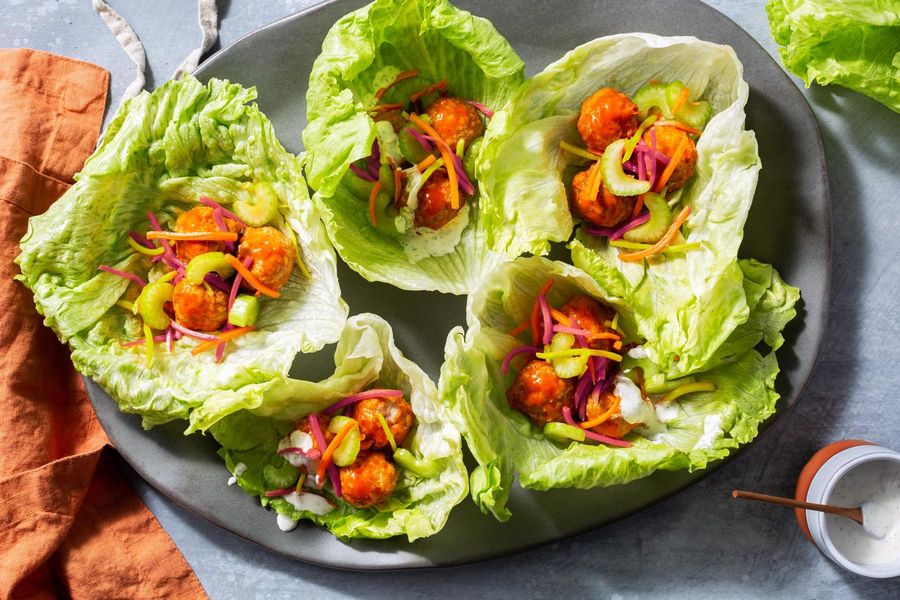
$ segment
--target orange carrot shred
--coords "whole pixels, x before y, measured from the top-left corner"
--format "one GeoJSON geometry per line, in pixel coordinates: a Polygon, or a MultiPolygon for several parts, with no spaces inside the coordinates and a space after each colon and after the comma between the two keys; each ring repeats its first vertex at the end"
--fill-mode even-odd
{"type": "Polygon", "coordinates": [[[416,166],[419,171],[422,172],[435,162],[436,162],[436,157],[433,155],[428,155],[426,158],[419,162],[416,166]]]}
{"type": "Polygon", "coordinates": [[[689,98],[690,91],[688,87],[684,87],[679,94],[679,95],[674,103],[671,108],[673,114],[678,112],[682,108],[689,98]]]}
{"type": "Polygon", "coordinates": [[[615,399],[609,409],[601,415],[592,420],[581,423],[580,426],[586,430],[601,424],[610,419],[617,409],[619,408],[620,400],[619,396],[614,396],[615,399]]]}
{"type": "Polygon", "coordinates": [[[369,201],[369,215],[373,226],[377,226],[376,214],[375,210],[377,197],[381,187],[381,180],[376,181],[370,194],[369,201]]]}
{"type": "Polygon", "coordinates": [[[375,96],[376,100],[380,101],[387,91],[392,87],[402,81],[417,76],[419,71],[414,69],[415,70],[410,70],[399,73],[391,83],[384,87],[376,91],[375,96]]]}
{"type": "Polygon", "coordinates": [[[619,340],[622,338],[618,334],[610,332],[603,332],[599,333],[593,334],[590,337],[591,340],[608,339],[615,340],[619,340]]]}
{"type": "Polygon", "coordinates": [[[237,272],[241,274],[244,280],[259,292],[267,296],[274,298],[280,297],[280,293],[264,284],[246,267],[236,258],[226,253],[225,258],[226,262],[234,268],[237,272]]]}
{"type": "Polygon", "coordinates": [[[654,193],[660,193],[664,188],[674,171],[682,159],[687,149],[689,141],[686,137],[683,137],[676,149],[670,161],[658,180],[654,189],[654,193]]]}
{"type": "Polygon", "coordinates": [[[559,310],[551,307],[550,309],[551,315],[554,319],[562,325],[568,327],[572,326],[571,320],[559,310]]]}
{"type": "Polygon", "coordinates": [[[148,231],[146,235],[147,239],[152,240],[191,241],[228,241],[232,242],[237,240],[238,234],[234,232],[226,231],[198,232],[178,232],[156,231],[148,231]]]}
{"type": "Polygon", "coordinates": [[[356,421],[351,420],[346,423],[339,431],[329,444],[323,453],[320,463],[317,469],[317,481],[324,481],[325,474],[328,467],[332,460],[333,455],[337,448],[353,427],[357,425],[356,421]]]}
{"type": "Polygon", "coordinates": [[[617,340],[613,345],[613,348],[616,350],[621,350],[622,346],[622,342],[621,340],[617,340]]]}
{"type": "Polygon", "coordinates": [[[410,115],[410,121],[420,128],[432,138],[437,146],[443,160],[448,176],[451,195],[451,208],[456,209],[460,208],[458,181],[453,160],[451,156],[452,152],[449,147],[434,129],[429,124],[424,122],[419,116],[414,113],[410,115]]]}
{"type": "Polygon", "coordinates": [[[600,168],[600,159],[596,163],[596,164],[589,180],[589,187],[588,189],[589,193],[588,197],[596,201],[598,195],[600,190],[601,180],[602,180],[600,168]]]}
{"type": "Polygon", "coordinates": [[[625,262],[635,262],[662,252],[672,241],[677,233],[682,224],[686,221],[691,211],[690,206],[685,206],[676,217],[668,230],[662,238],[651,247],[637,252],[620,254],[619,259],[625,262]]]}
{"type": "Polygon", "coordinates": [[[509,332],[509,335],[514,337],[525,331],[529,326],[529,322],[525,321],[516,327],[516,328],[509,332]]]}
{"type": "Polygon", "coordinates": [[[233,329],[222,333],[214,339],[205,341],[197,345],[192,351],[192,355],[197,355],[210,349],[214,348],[220,344],[237,338],[251,331],[255,331],[255,327],[249,326],[233,329]]]}
{"type": "Polygon", "coordinates": [[[410,98],[410,102],[415,102],[428,94],[438,90],[446,89],[448,80],[444,79],[428,86],[411,95],[410,98]]]}

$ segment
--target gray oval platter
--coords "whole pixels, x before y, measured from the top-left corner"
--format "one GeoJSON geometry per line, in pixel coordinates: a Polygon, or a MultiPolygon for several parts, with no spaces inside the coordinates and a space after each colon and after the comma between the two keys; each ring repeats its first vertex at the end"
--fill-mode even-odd
{"type": "MultiPolygon", "coordinates": [[[[583,0],[561,9],[555,2],[458,2],[462,7],[491,20],[522,57],[531,76],[575,46],[600,36],[639,30],[664,35],[688,35],[732,46],[743,63],[750,88],[748,127],[756,132],[763,166],[741,253],[775,264],[786,280],[802,289],[804,306],[785,334],[788,341],[778,354],[783,370],[777,382],[782,397],[776,419],[795,403],[812,373],[825,330],[831,267],[831,228],[825,164],[816,121],[795,85],[757,42],[726,17],[696,0],[623,1],[583,0]]],[[[455,565],[492,558],[581,533],[631,514],[682,489],[705,473],[662,472],[628,485],[592,490],[514,491],[510,502],[513,518],[504,525],[481,513],[468,498],[454,510],[442,533],[411,544],[403,538],[341,542],[324,530],[304,523],[289,535],[278,531],[274,515],[236,487],[225,486],[228,474],[210,437],[182,435],[184,423],[174,423],[143,432],[137,416],[120,413],[112,400],[94,382],[86,382],[100,421],[120,453],[149,483],[187,509],[240,536],[272,550],[303,561],[344,569],[383,570],[455,565]]],[[[201,79],[224,78],[258,88],[259,102],[288,151],[300,153],[308,76],[326,32],[336,20],[363,3],[341,0],[280,20],[245,37],[208,59],[196,73],[201,79]]],[[[465,298],[424,292],[405,292],[387,285],[368,283],[341,263],[339,273],[343,294],[353,314],[371,311],[391,322],[401,349],[437,381],[446,334],[455,325],[464,323],[465,298]]],[[[333,347],[316,354],[298,356],[293,369],[308,378],[330,374],[333,347]]]]}

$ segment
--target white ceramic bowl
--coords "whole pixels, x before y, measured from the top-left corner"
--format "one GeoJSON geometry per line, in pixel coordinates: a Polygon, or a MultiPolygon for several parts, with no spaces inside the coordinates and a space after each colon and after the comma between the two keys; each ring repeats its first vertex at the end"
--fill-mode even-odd
{"type": "MultiPolygon", "coordinates": [[[[798,498],[809,502],[828,504],[835,486],[845,475],[861,465],[873,461],[892,461],[900,465],[900,453],[871,443],[861,443],[857,445],[845,444],[828,446],[817,454],[819,461],[814,457],[804,471],[806,475],[813,474],[804,495],[802,489],[804,477],[801,473],[801,481],[798,485],[798,498]]],[[[810,538],[825,555],[847,570],[870,578],[890,578],[900,576],[900,555],[883,564],[864,564],[850,560],[837,549],[833,543],[826,514],[816,511],[800,511],[803,515],[797,515],[802,529],[805,521],[810,538]]]]}

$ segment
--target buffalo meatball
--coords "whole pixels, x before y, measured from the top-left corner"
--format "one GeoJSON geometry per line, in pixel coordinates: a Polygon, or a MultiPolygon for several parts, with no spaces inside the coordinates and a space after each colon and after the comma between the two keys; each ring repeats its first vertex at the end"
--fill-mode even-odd
{"type": "Polygon", "coordinates": [[[460,139],[464,139],[466,147],[483,134],[484,126],[480,114],[472,105],[458,98],[444,97],[436,100],[425,110],[430,119],[432,126],[441,138],[449,145],[451,149],[455,149],[460,139]]]}
{"type": "MultiPolygon", "coordinates": [[[[287,281],[293,268],[295,259],[293,246],[286,236],[273,227],[265,226],[258,228],[248,227],[242,236],[238,249],[238,260],[243,263],[248,257],[252,259],[249,269],[254,276],[263,284],[278,291],[287,281]]],[[[252,289],[250,285],[245,283],[245,288],[252,289]]]]}
{"type": "MultiPolygon", "coordinates": [[[[176,221],[175,232],[195,233],[200,232],[214,232],[221,231],[213,216],[213,209],[205,206],[198,206],[180,214],[176,221]]],[[[222,252],[225,248],[225,243],[220,241],[183,241],[175,243],[175,250],[178,257],[187,263],[196,256],[204,253],[217,251],[222,252]]],[[[241,227],[236,221],[229,219],[223,219],[226,226],[230,232],[240,233],[241,227]]]]}
{"type": "MultiPolygon", "coordinates": [[[[615,333],[605,323],[609,322],[615,317],[615,311],[611,308],[601,304],[589,296],[579,295],[571,298],[560,308],[560,312],[570,320],[572,327],[587,330],[593,335],[605,333],[615,333]]],[[[611,350],[614,339],[598,339],[589,341],[590,347],[601,350],[611,350]]]]}
{"type": "Polygon", "coordinates": [[[378,417],[378,413],[383,416],[397,445],[401,445],[413,425],[414,417],[410,404],[403,398],[391,397],[373,398],[363,400],[354,405],[353,417],[358,423],[362,435],[361,448],[366,449],[371,448],[382,449],[390,445],[386,434],[378,417]]]}
{"type": "Polygon", "coordinates": [[[597,195],[592,198],[590,192],[591,180],[599,166],[595,163],[589,168],[575,175],[572,182],[572,209],[578,217],[598,227],[615,227],[621,224],[631,216],[637,199],[637,196],[615,196],[605,186],[601,184],[597,195]]]}
{"type": "Polygon", "coordinates": [[[643,136],[644,143],[651,147],[653,146],[653,137],[655,136],[656,149],[669,157],[673,157],[679,145],[684,141],[686,148],[679,163],[675,168],[666,184],[666,188],[670,191],[678,190],[684,187],[690,177],[693,176],[697,159],[696,145],[686,133],[672,126],[657,126],[652,128],[653,134],[646,132],[643,136]]]}
{"type": "Polygon", "coordinates": [[[415,211],[415,226],[437,230],[443,227],[455,217],[460,209],[454,209],[451,205],[451,186],[447,175],[442,172],[434,172],[420,189],[418,193],[418,205],[415,211]]]}
{"type": "Polygon", "coordinates": [[[186,279],[182,279],[174,288],[172,300],[176,321],[185,327],[199,331],[214,331],[220,329],[227,321],[228,295],[223,291],[203,283],[196,285],[191,283],[186,279]]]}
{"type": "Polygon", "coordinates": [[[390,497],[396,486],[398,474],[394,465],[380,452],[360,452],[355,462],[351,465],[338,468],[341,487],[341,498],[346,502],[358,508],[368,508],[381,504],[390,497]]]}
{"type": "MultiPolygon", "coordinates": [[[[322,413],[317,413],[317,420],[326,445],[331,442],[335,435],[328,429],[331,419],[329,415],[322,413]]],[[[319,448],[316,438],[311,428],[308,416],[302,418],[296,423],[295,428],[309,435],[313,441],[313,448],[317,448],[320,452],[324,452],[325,448],[319,448]]]]}
{"type": "MultiPolygon", "coordinates": [[[[616,408],[611,417],[602,423],[591,428],[594,432],[611,437],[620,438],[627,434],[639,424],[633,424],[628,422],[623,419],[620,410],[616,408]]],[[[618,398],[613,391],[608,391],[595,398],[593,394],[588,399],[586,410],[587,420],[592,420],[608,412],[614,403],[618,402],[618,398]]]]}
{"type": "Polygon", "coordinates": [[[549,422],[562,420],[562,407],[571,405],[574,393],[574,386],[571,380],[558,377],[552,365],[544,360],[532,359],[521,370],[507,391],[507,398],[511,408],[521,411],[539,428],[549,422]]]}
{"type": "Polygon", "coordinates": [[[602,88],[583,102],[577,125],[578,131],[590,150],[597,153],[602,153],[608,145],[619,139],[630,137],[635,133],[639,124],[637,116],[638,108],[626,95],[612,88],[602,88]]]}

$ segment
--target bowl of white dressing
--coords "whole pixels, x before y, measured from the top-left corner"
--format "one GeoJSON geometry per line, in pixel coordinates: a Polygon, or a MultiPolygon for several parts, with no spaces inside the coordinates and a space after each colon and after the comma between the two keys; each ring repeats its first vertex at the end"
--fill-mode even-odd
{"type": "Polygon", "coordinates": [[[798,511],[798,520],[803,530],[825,555],[844,568],[860,575],[875,578],[900,577],[900,453],[868,442],[840,442],[824,448],[811,459],[798,481],[797,498],[805,501],[853,508],[862,506],[863,526],[848,518],[815,511],[798,511]]]}

